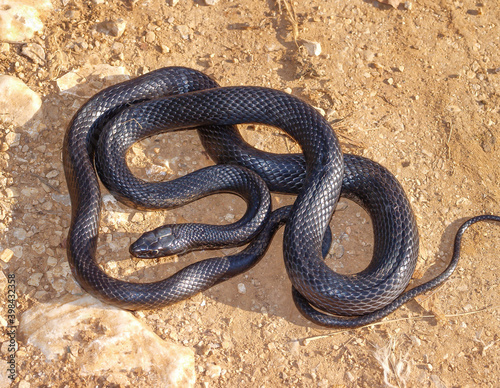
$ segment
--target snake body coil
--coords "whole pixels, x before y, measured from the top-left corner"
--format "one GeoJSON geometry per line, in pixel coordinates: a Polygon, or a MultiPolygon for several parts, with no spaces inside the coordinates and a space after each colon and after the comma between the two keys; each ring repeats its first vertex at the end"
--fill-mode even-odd
{"type": "MultiPolygon", "coordinates": [[[[65,138],[63,156],[73,211],[68,243],[68,257],[74,276],[87,291],[108,302],[129,309],[152,308],[174,303],[250,268],[262,257],[275,230],[285,222],[284,253],[286,268],[294,289],[294,299],[300,311],[317,323],[329,326],[358,326],[381,318],[411,297],[408,292],[403,294],[414,271],[418,254],[418,235],[415,219],[405,194],[398,182],[385,168],[367,159],[352,155],[343,155],[331,127],[316,110],[294,97],[275,90],[256,87],[221,87],[202,73],[187,68],[165,68],[101,91],[85,104],[74,117],[65,138]],[[129,283],[108,276],[99,267],[95,258],[100,210],[99,184],[94,166],[94,157],[102,182],[123,202],[141,208],[175,207],[215,192],[234,192],[249,202],[247,211],[241,220],[229,226],[203,226],[195,225],[171,226],[152,233],[146,239],[173,240],[184,237],[183,247],[171,248],[170,254],[188,250],[251,243],[244,251],[234,256],[210,259],[190,265],[168,279],[152,283],[129,283]],[[148,184],[134,177],[124,162],[124,155],[134,142],[160,132],[177,130],[197,127],[203,143],[209,153],[220,165],[201,170],[171,182],[148,184]],[[343,195],[361,204],[372,217],[375,241],[373,259],[367,269],[355,275],[340,275],[331,270],[322,259],[322,242],[341,190],[343,195]],[[281,128],[296,140],[302,149],[304,155],[275,155],[259,151],[246,144],[233,126],[240,123],[261,123],[281,128]],[[279,209],[270,215],[270,200],[266,185],[273,191],[299,194],[293,207],[279,209]]],[[[452,273],[453,269],[437,282],[420,286],[419,293],[439,284],[452,273]]],[[[143,246],[138,242],[133,248],[140,254],[143,246]]]]}

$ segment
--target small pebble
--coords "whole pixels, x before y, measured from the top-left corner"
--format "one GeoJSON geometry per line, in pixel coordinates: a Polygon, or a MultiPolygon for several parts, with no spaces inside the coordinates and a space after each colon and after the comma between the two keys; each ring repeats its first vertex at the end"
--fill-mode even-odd
{"type": "Polygon", "coordinates": [[[148,31],[145,36],[145,39],[147,43],[153,43],[155,41],[156,37],[155,33],[152,31],[148,31]]]}
{"type": "Polygon", "coordinates": [[[306,40],[305,41],[304,39],[303,44],[307,51],[310,56],[318,56],[320,55],[322,51],[321,44],[318,42],[306,40]]]}
{"type": "Polygon", "coordinates": [[[32,245],[32,249],[38,254],[40,255],[44,253],[46,249],[45,244],[46,243],[34,242],[32,245]]]}
{"type": "Polygon", "coordinates": [[[240,283],[237,285],[238,291],[241,294],[246,294],[246,286],[242,283],[240,283]]]}
{"type": "Polygon", "coordinates": [[[59,175],[59,171],[57,170],[54,170],[50,171],[50,172],[46,174],[46,178],[53,178],[59,175]]]}
{"type": "Polygon", "coordinates": [[[190,31],[191,32],[189,27],[185,25],[177,25],[176,28],[177,30],[180,34],[182,38],[186,40],[189,39],[190,35],[190,31]]]}
{"type": "Polygon", "coordinates": [[[36,43],[28,43],[23,46],[23,47],[21,51],[21,54],[27,57],[33,61],[34,63],[43,65],[45,62],[45,52],[42,46],[36,43]]]}
{"type": "Polygon", "coordinates": [[[14,253],[12,250],[7,248],[8,249],[3,250],[1,254],[0,255],[0,260],[1,260],[6,263],[8,263],[11,259],[13,257],[14,253]]]}
{"type": "Polygon", "coordinates": [[[27,235],[27,233],[25,230],[18,228],[14,230],[13,234],[15,238],[22,241],[26,239],[27,235]]]}
{"type": "Polygon", "coordinates": [[[206,375],[211,378],[214,379],[220,377],[222,369],[219,365],[209,364],[206,369],[206,375]]]}
{"type": "Polygon", "coordinates": [[[124,32],[126,27],[126,21],[120,18],[115,21],[111,20],[101,22],[96,25],[96,30],[99,32],[109,36],[118,37],[122,36],[124,32]]]}
{"type": "Polygon", "coordinates": [[[42,273],[33,273],[29,278],[27,284],[28,282],[28,285],[37,287],[40,285],[40,281],[43,275],[42,273]]]}

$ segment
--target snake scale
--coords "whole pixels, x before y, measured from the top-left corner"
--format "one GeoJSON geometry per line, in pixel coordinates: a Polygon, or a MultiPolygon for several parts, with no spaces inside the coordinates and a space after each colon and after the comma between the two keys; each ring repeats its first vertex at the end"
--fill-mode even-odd
{"type": "Polygon", "coordinates": [[[161,307],[184,299],[249,269],[263,257],[275,231],[285,223],[283,247],[286,270],[293,287],[293,298],[300,312],[315,323],[325,326],[357,327],[380,319],[413,297],[439,285],[449,277],[457,265],[461,238],[468,226],[479,221],[500,221],[500,217],[487,215],[470,219],[458,230],[452,261],[443,273],[430,281],[405,292],[416,266],[419,240],[415,217],[402,187],[388,170],[371,160],[355,155],[342,154],[338,140],[328,122],[313,108],[298,98],[276,90],[259,87],[221,87],[207,76],[195,70],[179,67],[167,67],[110,87],[98,93],[79,109],[70,124],[64,140],[63,159],[72,205],[72,220],[68,238],[68,259],[74,276],[85,290],[104,301],[130,310],[161,307]],[[142,209],[174,208],[218,192],[230,192],[240,196],[248,203],[245,215],[233,224],[221,226],[192,224],[168,225],[146,233],[130,248],[136,257],[154,257],[184,253],[192,250],[249,245],[236,255],[208,259],[189,265],[167,279],[151,283],[132,283],[110,277],[97,265],[96,252],[101,206],[99,183],[96,168],[103,183],[121,202],[142,209]],[[196,127],[208,154],[218,163],[169,182],[149,183],[134,177],[126,165],[125,154],[132,144],[154,134],[196,127]],[[328,225],[340,195],[355,201],[366,209],[373,221],[374,241],[373,259],[366,269],[354,275],[341,275],[330,269],[323,260],[328,244],[328,225]],[[259,123],[281,128],[301,146],[302,154],[271,154],[253,148],[242,139],[235,126],[242,123],[259,123]],[[294,205],[272,211],[269,190],[276,192],[297,194],[294,205]]]}

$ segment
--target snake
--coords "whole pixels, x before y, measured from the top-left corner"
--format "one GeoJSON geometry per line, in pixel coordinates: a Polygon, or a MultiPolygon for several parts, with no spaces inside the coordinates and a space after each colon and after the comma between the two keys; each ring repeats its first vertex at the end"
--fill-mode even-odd
{"type": "Polygon", "coordinates": [[[273,89],[254,86],[220,86],[208,76],[196,70],[183,67],[166,67],[104,89],[89,100],[76,112],[66,132],[63,145],[63,161],[72,208],[71,223],[67,241],[68,261],[74,277],[83,289],[101,300],[128,310],[159,308],[183,300],[252,268],[263,257],[276,230],[284,224],[283,253],[286,270],[292,285],[293,300],[301,313],[316,324],[329,327],[358,327],[381,319],[415,296],[440,285],[453,273],[458,261],[461,237],[469,226],[478,221],[500,221],[500,216],[486,215],[470,218],[457,232],[453,257],[447,268],[435,278],[406,292],[418,259],[419,237],[415,217],[402,186],[386,168],[367,158],[343,153],[332,127],[316,109],[293,95],[273,89]],[[101,208],[100,180],[119,201],[139,209],[172,209],[211,194],[227,192],[239,195],[247,202],[247,210],[240,220],[228,225],[184,224],[166,225],[146,233],[130,247],[131,254],[141,258],[180,254],[195,250],[248,245],[238,254],[207,259],[189,265],[168,278],[150,283],[130,282],[111,277],[102,269],[96,256],[101,208]],[[216,164],[170,181],[162,182],[146,182],[134,176],[128,167],[125,158],[127,151],[138,141],[155,134],[197,128],[203,145],[216,164]],[[356,274],[346,275],[335,273],[324,261],[331,240],[329,224],[340,196],[353,200],[367,210],[373,223],[374,243],[372,260],[366,269],[356,274]],[[255,149],[242,139],[236,124],[257,123],[279,128],[295,140],[302,150],[302,154],[273,154],[255,149]],[[294,204],[271,211],[270,191],[297,195],[294,204]]]}

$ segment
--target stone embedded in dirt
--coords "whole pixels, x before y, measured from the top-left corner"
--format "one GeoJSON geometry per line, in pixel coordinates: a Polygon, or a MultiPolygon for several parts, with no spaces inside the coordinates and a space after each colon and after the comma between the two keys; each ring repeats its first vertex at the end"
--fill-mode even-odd
{"type": "Polygon", "coordinates": [[[97,31],[106,35],[116,37],[120,37],[124,32],[126,27],[126,23],[127,22],[120,18],[116,20],[110,20],[104,21],[99,23],[95,25],[97,31]]]}
{"type": "Polygon", "coordinates": [[[245,284],[241,283],[240,283],[237,285],[238,291],[240,294],[246,294],[246,288],[245,284]]]}
{"type": "Polygon", "coordinates": [[[2,97],[0,100],[0,117],[18,126],[21,126],[27,123],[38,111],[41,107],[42,103],[41,99],[37,93],[33,91],[22,81],[18,78],[6,75],[0,75],[0,94],[2,97]]]}
{"type": "Polygon", "coordinates": [[[31,286],[37,287],[40,285],[40,281],[43,276],[43,274],[41,273],[33,273],[29,278],[27,283],[31,286]]]}
{"type": "Polygon", "coordinates": [[[206,5],[210,6],[213,5],[217,4],[220,1],[218,0],[204,0],[206,5]]]}
{"type": "Polygon", "coordinates": [[[52,5],[51,0],[0,0],[0,41],[16,43],[25,42],[33,38],[34,34],[41,31],[44,26],[41,19],[47,11],[52,10],[52,5]]]}
{"type": "Polygon", "coordinates": [[[176,28],[177,30],[180,34],[182,38],[186,40],[190,38],[190,34],[191,32],[190,28],[186,25],[177,25],[176,28]]]}
{"type": "Polygon", "coordinates": [[[1,259],[4,263],[8,263],[13,256],[14,254],[14,252],[10,249],[7,248],[3,250],[1,254],[0,252],[0,261],[1,259]]]}
{"type": "Polygon", "coordinates": [[[29,43],[25,45],[24,45],[22,49],[21,54],[27,57],[33,61],[34,63],[43,65],[45,62],[45,52],[42,46],[36,43],[29,43]]]}
{"type": "Polygon", "coordinates": [[[106,64],[91,65],[87,64],[80,68],[70,71],[56,80],[56,83],[61,93],[73,95],[79,97],[88,98],[92,96],[99,90],[111,85],[127,80],[131,77],[125,67],[119,66],[113,66],[106,64]]]}
{"type": "Polygon", "coordinates": [[[155,33],[152,31],[148,31],[145,36],[145,39],[147,43],[153,43],[155,41],[156,37],[155,33]]]}
{"type": "Polygon", "coordinates": [[[318,56],[322,53],[321,44],[318,42],[306,40],[303,40],[303,45],[306,49],[309,55],[312,56],[318,56]]]}
{"type": "Polygon", "coordinates": [[[83,297],[69,296],[34,306],[21,316],[19,331],[25,342],[39,348],[49,361],[65,358],[75,363],[83,376],[93,375],[98,376],[110,373],[131,374],[140,371],[152,377],[160,386],[179,387],[193,387],[195,382],[194,353],[191,349],[164,341],[129,312],[102,303],[93,297],[87,295],[83,297]]]}

